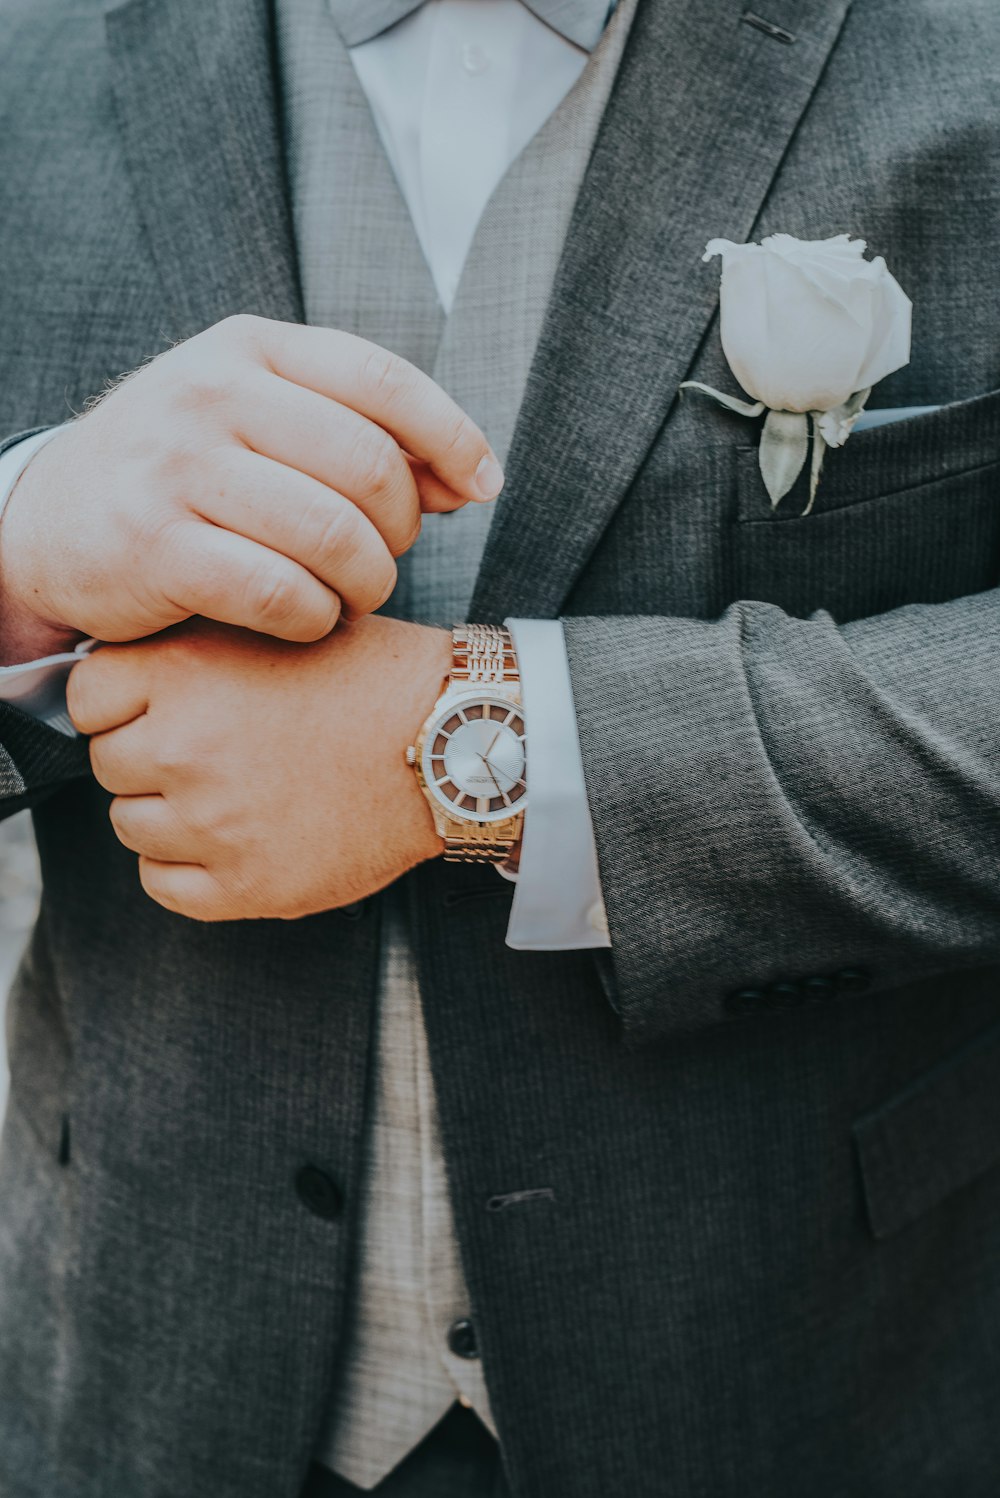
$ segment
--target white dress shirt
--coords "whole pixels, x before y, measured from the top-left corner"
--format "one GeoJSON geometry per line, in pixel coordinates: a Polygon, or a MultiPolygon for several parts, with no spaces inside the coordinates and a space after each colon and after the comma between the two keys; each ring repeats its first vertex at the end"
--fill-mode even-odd
{"type": "MultiPolygon", "coordinates": [[[[543,23],[517,0],[431,0],[391,29],[351,49],[351,55],[444,308],[449,311],[482,210],[511,163],[560,103],[581,73],[589,55],[543,23]]],[[[509,620],[521,671],[527,729],[529,802],[507,943],[522,950],[564,950],[610,946],[580,751],[564,635],[559,621],[509,620]]],[[[64,683],[75,654],[0,669],[0,696],[65,731],[72,731],[65,714],[64,683]]],[[[0,454],[0,511],[35,450],[54,433],[42,433],[0,454]]]]}

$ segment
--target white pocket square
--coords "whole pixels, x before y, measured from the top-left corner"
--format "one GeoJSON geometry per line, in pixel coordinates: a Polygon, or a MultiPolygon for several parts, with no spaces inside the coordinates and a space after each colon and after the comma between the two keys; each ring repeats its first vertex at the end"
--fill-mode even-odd
{"type": "Polygon", "coordinates": [[[942,408],[932,404],[931,406],[918,406],[864,410],[856,418],[853,429],[855,433],[906,420],[918,416],[930,414],[942,408]]]}

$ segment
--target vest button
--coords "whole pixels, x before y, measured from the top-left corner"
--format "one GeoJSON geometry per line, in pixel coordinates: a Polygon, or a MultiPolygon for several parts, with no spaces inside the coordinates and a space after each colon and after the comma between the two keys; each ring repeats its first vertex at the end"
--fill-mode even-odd
{"type": "Polygon", "coordinates": [[[473,1323],[468,1319],[463,1318],[455,1321],[448,1330],[447,1341],[449,1349],[454,1355],[467,1360],[473,1360],[479,1357],[479,1350],[473,1323]]]}
{"type": "Polygon", "coordinates": [[[314,1215],[325,1220],[333,1220],[339,1216],[343,1207],[343,1195],[338,1185],[324,1172],[312,1165],[305,1165],[298,1170],[295,1177],[295,1188],[301,1202],[314,1215]]]}

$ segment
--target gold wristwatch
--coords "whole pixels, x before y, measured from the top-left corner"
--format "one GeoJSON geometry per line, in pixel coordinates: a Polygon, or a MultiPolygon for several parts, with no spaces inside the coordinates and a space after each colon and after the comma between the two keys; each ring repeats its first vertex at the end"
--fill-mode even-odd
{"type": "Polygon", "coordinates": [[[406,754],[429,803],[438,835],[444,839],[446,861],[503,863],[521,836],[526,798],[525,759],[525,726],[517,661],[509,631],[492,626],[464,624],[453,629],[453,665],[443,693],[406,754]]]}

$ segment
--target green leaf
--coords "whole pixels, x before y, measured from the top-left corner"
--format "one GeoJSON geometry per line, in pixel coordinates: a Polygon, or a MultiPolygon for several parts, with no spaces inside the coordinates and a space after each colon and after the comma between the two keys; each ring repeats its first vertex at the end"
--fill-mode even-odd
{"type": "Polygon", "coordinates": [[[807,414],[770,410],[764,424],[759,451],[760,470],[772,504],[773,509],[793,486],[807,460],[809,444],[809,419],[807,414]]]}
{"type": "Polygon", "coordinates": [[[808,515],[812,511],[820,479],[827,446],[819,424],[820,412],[811,413],[813,445],[809,499],[802,516],[808,515]]]}

